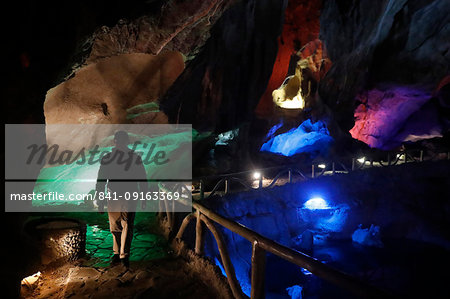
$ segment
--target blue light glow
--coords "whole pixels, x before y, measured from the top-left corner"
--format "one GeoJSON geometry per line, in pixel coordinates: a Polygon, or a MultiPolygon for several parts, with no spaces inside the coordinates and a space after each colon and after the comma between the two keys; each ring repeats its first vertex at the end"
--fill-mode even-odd
{"type": "Polygon", "coordinates": [[[220,269],[222,273],[226,278],[227,276],[225,270],[220,262],[216,256],[215,259],[215,263],[220,269]]]}
{"type": "Polygon", "coordinates": [[[280,124],[273,127],[269,132],[270,139],[262,145],[260,151],[265,151],[283,155],[286,156],[292,156],[295,154],[302,153],[319,154],[326,155],[329,147],[333,141],[333,139],[330,135],[325,122],[319,120],[315,123],[312,123],[310,119],[305,121],[297,128],[292,129],[285,133],[280,134],[276,136],[272,136],[280,126],[280,124]]]}
{"type": "Polygon", "coordinates": [[[304,268],[300,268],[301,271],[304,275],[309,276],[307,275],[312,275],[312,273],[306,269],[304,268]]]}
{"type": "Polygon", "coordinates": [[[310,210],[319,210],[328,209],[330,208],[328,204],[323,198],[319,197],[315,197],[308,200],[308,201],[304,203],[303,207],[310,210]]]}

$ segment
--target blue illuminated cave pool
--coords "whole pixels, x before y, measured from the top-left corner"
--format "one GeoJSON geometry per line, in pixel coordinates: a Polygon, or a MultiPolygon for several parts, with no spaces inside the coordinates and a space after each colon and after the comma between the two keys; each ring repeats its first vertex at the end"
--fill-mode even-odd
{"type": "MultiPolygon", "coordinates": [[[[283,245],[305,253],[341,271],[354,276],[368,283],[405,298],[450,298],[447,270],[450,266],[450,243],[447,230],[450,217],[446,198],[450,198],[450,190],[438,178],[448,173],[449,163],[436,165],[406,165],[393,168],[372,169],[343,175],[328,176],[265,190],[257,190],[218,196],[205,203],[208,207],[227,218],[234,220],[258,233],[283,245]]],[[[301,268],[268,253],[266,268],[266,298],[353,298],[351,294],[323,280],[301,268]]],[[[244,293],[250,296],[251,286],[251,260],[252,250],[250,242],[219,225],[239,282],[244,293]]],[[[205,237],[205,253],[223,269],[216,243],[210,232],[205,237]]]]}

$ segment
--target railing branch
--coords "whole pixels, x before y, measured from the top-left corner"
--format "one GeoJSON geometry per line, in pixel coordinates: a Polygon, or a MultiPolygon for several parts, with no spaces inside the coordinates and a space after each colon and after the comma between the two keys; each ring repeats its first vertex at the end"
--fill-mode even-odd
{"type": "Polygon", "coordinates": [[[265,297],[265,291],[264,287],[265,277],[266,252],[260,248],[259,243],[256,239],[252,245],[252,257],[251,261],[252,265],[251,271],[251,299],[261,299],[265,297]]]}
{"type": "Polygon", "coordinates": [[[210,210],[198,203],[193,203],[194,208],[201,211],[202,219],[208,218],[250,241],[253,244],[256,240],[261,248],[284,259],[301,267],[306,269],[317,276],[348,290],[356,295],[366,298],[390,298],[389,294],[363,282],[351,276],[326,265],[315,259],[307,255],[284,246],[257,233],[238,223],[228,219],[210,210]]]}
{"type": "Polygon", "coordinates": [[[243,293],[241,289],[238,281],[236,278],[235,271],[230,259],[227,248],[223,240],[221,233],[217,229],[213,223],[206,217],[204,215],[200,215],[200,219],[202,220],[213,235],[216,241],[221,258],[222,262],[230,287],[235,298],[247,298],[247,296],[243,293]]]}

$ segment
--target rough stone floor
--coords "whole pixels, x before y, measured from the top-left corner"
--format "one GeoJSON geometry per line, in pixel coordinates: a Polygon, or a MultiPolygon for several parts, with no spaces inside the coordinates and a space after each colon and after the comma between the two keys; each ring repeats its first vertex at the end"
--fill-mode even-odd
{"type": "MultiPolygon", "coordinates": [[[[23,298],[215,298],[219,297],[215,290],[208,286],[188,268],[186,263],[182,258],[173,256],[163,237],[150,231],[155,219],[144,215],[137,215],[135,223],[135,231],[132,246],[130,261],[130,269],[125,269],[122,265],[111,267],[108,262],[112,254],[112,237],[108,229],[107,216],[94,213],[90,213],[82,219],[88,224],[87,233],[86,256],[74,262],[57,262],[44,266],[40,269],[41,275],[37,282],[31,287],[23,286],[21,292],[23,298]]],[[[69,217],[78,215],[65,215],[69,217]]]]}

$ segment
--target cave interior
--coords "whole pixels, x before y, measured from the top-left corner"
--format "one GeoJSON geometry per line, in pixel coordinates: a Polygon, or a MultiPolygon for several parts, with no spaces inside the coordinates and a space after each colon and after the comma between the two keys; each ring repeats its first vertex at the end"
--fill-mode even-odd
{"type": "MultiPolygon", "coordinates": [[[[233,175],[254,188],[242,188],[242,184],[227,182],[227,191],[202,201],[207,208],[285,246],[309,255],[326,264],[397,296],[412,298],[449,298],[450,234],[450,2],[445,0],[134,0],[57,2],[28,0],[18,2],[11,12],[7,40],[5,124],[42,125],[123,125],[136,126],[189,124],[190,159],[178,155],[177,173],[189,162],[194,200],[203,177],[201,188],[211,191],[222,177],[233,175]],[[297,168],[303,178],[280,176],[280,184],[271,184],[281,169],[297,168]]],[[[6,212],[4,218],[7,234],[5,271],[9,272],[7,293],[12,298],[54,298],[89,295],[93,298],[154,298],[237,297],[228,285],[223,261],[212,232],[204,233],[204,258],[189,263],[178,256],[156,213],[137,213],[130,274],[110,270],[111,241],[106,214],[74,212],[6,212]],[[28,229],[29,223],[53,217],[78,219],[87,224],[82,260],[43,262],[38,245],[28,229]],[[37,284],[25,284],[22,279],[41,271],[37,284]],[[77,285],[71,277],[78,276],[96,278],[77,285]]],[[[264,298],[354,298],[348,292],[273,254],[266,255],[264,298]]],[[[220,226],[242,295],[252,297],[252,245],[244,238],[220,226]]],[[[186,246],[196,248],[194,225],[186,230],[186,246]]],[[[32,180],[44,175],[41,168],[32,168],[25,175],[32,180]]],[[[69,175],[84,178],[85,173],[69,165],[66,169],[69,175]]],[[[48,185],[46,191],[67,190],[57,185],[48,185]]],[[[186,213],[176,213],[175,222],[180,225],[186,213]]],[[[49,139],[45,135],[31,134],[30,139],[49,139]]],[[[36,186],[28,184],[24,192],[36,190],[36,186]]],[[[69,139],[64,132],[58,138],[69,139]]],[[[86,192],[95,187],[85,186],[86,192]]]]}

